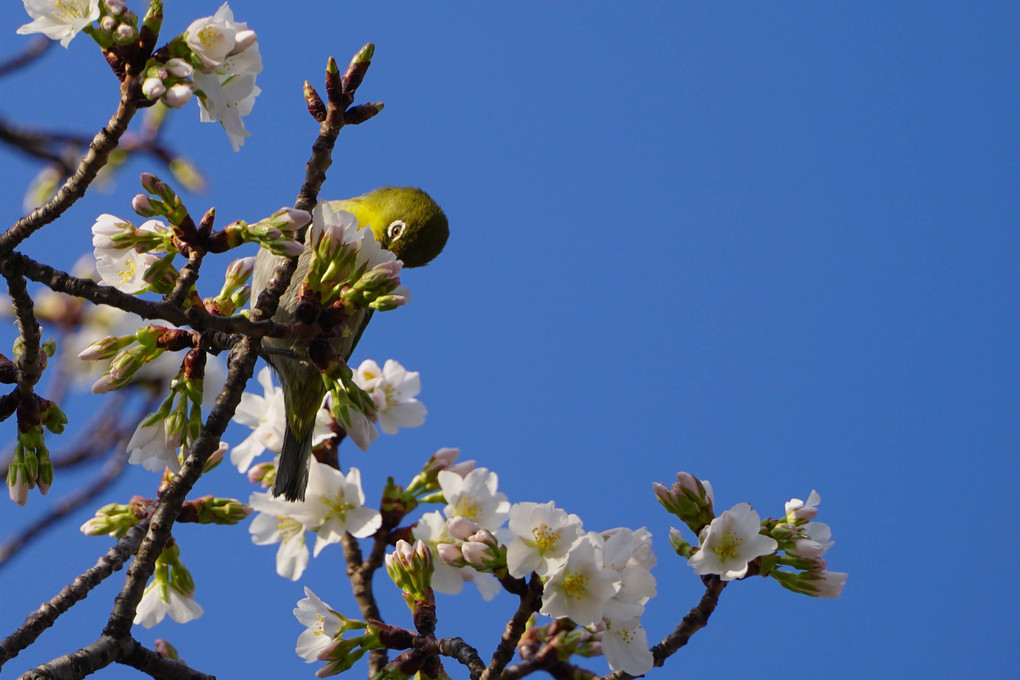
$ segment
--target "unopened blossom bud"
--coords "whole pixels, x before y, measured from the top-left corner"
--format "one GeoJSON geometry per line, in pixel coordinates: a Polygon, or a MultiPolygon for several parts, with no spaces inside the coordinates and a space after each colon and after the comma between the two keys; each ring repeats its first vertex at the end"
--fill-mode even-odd
{"type": "Polygon", "coordinates": [[[27,467],[23,461],[16,458],[10,465],[8,469],[7,482],[9,490],[10,498],[20,506],[24,506],[27,503],[29,490],[35,485],[29,479],[27,467]]]}
{"type": "Polygon", "coordinates": [[[425,596],[425,590],[430,589],[432,572],[434,568],[431,550],[420,539],[413,545],[401,539],[396,543],[394,552],[386,556],[385,560],[387,571],[394,582],[405,594],[405,599],[411,607],[412,602],[425,596]]]}
{"type": "Polygon", "coordinates": [[[173,85],[167,89],[162,98],[164,103],[170,108],[179,109],[184,107],[191,99],[195,90],[195,85],[190,82],[181,82],[173,85]]]}
{"type": "Polygon", "coordinates": [[[128,530],[139,522],[139,518],[134,513],[131,505],[112,503],[98,509],[94,516],[82,525],[80,529],[83,534],[91,536],[106,535],[113,537],[122,537],[128,530]]]}
{"type": "Polygon", "coordinates": [[[679,472],[675,483],[668,490],[663,484],[653,483],[653,489],[658,500],[668,511],[681,519],[696,534],[714,519],[712,487],[707,480],[700,480],[687,472],[679,472]]]}
{"type": "Polygon", "coordinates": [[[139,175],[143,189],[151,193],[156,195],[165,202],[170,203],[177,203],[178,197],[172,188],[156,176],[150,173],[144,172],[139,175]]]}
{"type": "Polygon", "coordinates": [[[154,217],[163,214],[162,206],[153,203],[148,194],[141,193],[134,196],[131,203],[133,210],[142,217],[154,217]]]}
{"type": "Polygon", "coordinates": [[[786,516],[787,521],[798,524],[815,519],[819,511],[817,506],[820,502],[820,495],[813,489],[806,501],[796,498],[792,499],[785,504],[786,516]]]}
{"type": "Polygon", "coordinates": [[[682,534],[679,529],[673,528],[671,526],[669,533],[669,542],[672,549],[681,557],[688,558],[693,554],[691,544],[684,539],[682,534]]]}
{"type": "Polygon", "coordinates": [[[100,27],[104,32],[108,33],[112,33],[116,28],[118,24],[116,20],[111,16],[104,16],[100,21],[100,27]]]}
{"type": "Polygon", "coordinates": [[[156,639],[154,642],[154,648],[157,654],[165,658],[176,660],[180,660],[179,654],[174,646],[167,641],[162,639],[156,639]]]}
{"type": "Polygon", "coordinates": [[[54,477],[54,470],[52,462],[47,454],[45,454],[46,449],[42,449],[43,455],[39,456],[36,481],[41,494],[47,494],[52,484],[54,477]]]}
{"type": "Polygon", "coordinates": [[[134,41],[138,35],[137,30],[131,25],[122,23],[118,26],[113,34],[114,41],[120,44],[125,45],[134,41]]]}
{"type": "Polygon", "coordinates": [[[468,542],[461,545],[461,551],[466,562],[476,567],[482,567],[493,560],[495,556],[489,546],[482,543],[468,542]]]}
{"type": "Polygon", "coordinates": [[[283,207],[275,212],[268,218],[268,222],[274,227],[282,231],[293,231],[305,226],[311,222],[311,214],[306,211],[289,207],[283,207]]]}
{"type": "Polygon", "coordinates": [[[444,447],[437,450],[430,458],[426,465],[426,469],[434,469],[438,470],[445,469],[454,463],[459,455],[460,451],[458,448],[444,447]]]}
{"type": "Polygon", "coordinates": [[[232,294],[229,299],[234,309],[240,308],[246,305],[250,298],[252,290],[250,285],[244,285],[232,294]]]}
{"type": "Polygon", "coordinates": [[[447,543],[438,543],[437,550],[439,557],[445,562],[453,566],[462,566],[464,558],[460,548],[455,545],[447,543]]]}
{"type": "Polygon", "coordinates": [[[119,16],[126,10],[126,6],[123,0],[105,0],[106,7],[110,15],[115,16],[119,16]]]}
{"type": "Polygon", "coordinates": [[[467,540],[473,535],[480,531],[481,527],[476,523],[471,520],[461,516],[455,516],[448,521],[448,529],[453,536],[461,540],[467,540]]]}
{"type": "Polygon", "coordinates": [[[825,554],[829,546],[806,537],[794,539],[791,545],[785,547],[788,553],[802,557],[811,558],[819,557],[825,554]]]}
{"type": "Polygon", "coordinates": [[[251,256],[235,260],[229,264],[225,274],[225,280],[224,291],[229,292],[244,284],[250,276],[253,270],[256,258],[251,256]]]}
{"type": "Polygon", "coordinates": [[[220,442],[220,444],[216,450],[209,457],[203,469],[203,472],[209,472],[220,464],[223,460],[226,453],[229,449],[229,446],[224,442],[220,442]]]}
{"type": "Polygon", "coordinates": [[[377,311],[390,311],[406,304],[407,300],[406,296],[400,295],[381,295],[368,304],[370,308],[377,311]]]}
{"type": "Polygon", "coordinates": [[[253,511],[252,507],[235,499],[225,498],[216,498],[209,495],[192,501],[197,514],[197,522],[203,524],[234,525],[248,517],[253,511]]]}
{"type": "Polygon", "coordinates": [[[452,465],[448,468],[450,471],[455,473],[462,477],[466,477],[471,471],[475,469],[476,461],[472,459],[472,460],[463,461],[452,465]]]}
{"type": "Polygon", "coordinates": [[[264,488],[268,488],[272,486],[275,480],[275,476],[276,469],[274,464],[270,462],[264,462],[253,465],[248,471],[247,476],[250,482],[259,484],[264,488]]]}
{"type": "MultiPolygon", "coordinates": [[[[125,346],[124,341],[121,337],[113,336],[108,336],[91,344],[78,354],[78,358],[82,360],[103,360],[111,358],[125,346]]],[[[130,343],[134,338],[130,338],[127,342],[130,343]]]]}
{"type": "Polygon", "coordinates": [[[139,346],[130,348],[119,353],[111,362],[109,371],[111,375],[115,380],[122,381],[128,379],[141,368],[145,361],[147,350],[144,346],[139,346]]]}
{"type": "Polygon", "coordinates": [[[189,78],[194,74],[194,69],[189,63],[182,59],[177,57],[173,57],[165,63],[165,67],[168,73],[178,78],[189,78]]]}
{"type": "Polygon", "coordinates": [[[280,239],[269,246],[270,251],[275,254],[287,257],[295,257],[300,255],[304,251],[304,247],[301,243],[288,239],[280,239]]]}

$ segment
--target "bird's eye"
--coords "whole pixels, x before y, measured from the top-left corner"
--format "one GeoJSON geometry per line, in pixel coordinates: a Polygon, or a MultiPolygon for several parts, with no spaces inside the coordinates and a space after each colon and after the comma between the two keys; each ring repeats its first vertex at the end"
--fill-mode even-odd
{"type": "Polygon", "coordinates": [[[387,229],[387,235],[390,241],[394,241],[400,238],[406,229],[406,224],[401,220],[396,220],[391,223],[387,229]]]}

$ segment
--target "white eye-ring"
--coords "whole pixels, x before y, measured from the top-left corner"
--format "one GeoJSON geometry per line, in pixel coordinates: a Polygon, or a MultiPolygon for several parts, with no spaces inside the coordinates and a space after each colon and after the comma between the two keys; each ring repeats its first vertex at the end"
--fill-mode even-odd
{"type": "Polygon", "coordinates": [[[389,226],[386,233],[390,241],[395,241],[400,238],[405,231],[407,225],[401,220],[394,220],[389,226]]]}

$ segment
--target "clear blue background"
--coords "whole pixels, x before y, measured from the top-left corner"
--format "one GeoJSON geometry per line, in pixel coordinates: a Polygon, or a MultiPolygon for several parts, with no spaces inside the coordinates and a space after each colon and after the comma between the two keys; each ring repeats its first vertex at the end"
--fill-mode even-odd
{"type": "MultiPolygon", "coordinates": [[[[649,486],[684,469],[713,481],[720,510],[749,500],[764,517],[816,487],[836,541],[829,568],[851,574],[841,600],[810,600],[760,578],[727,587],[711,623],[657,675],[776,676],[807,671],[812,677],[1007,677],[1015,667],[1017,588],[1018,376],[1018,75],[1020,11],[1015,3],[305,3],[295,7],[235,0],[234,13],[258,32],[265,65],[245,147],[235,155],[219,126],[199,124],[195,105],[176,114],[168,130],[176,147],[197,161],[212,180],[207,194],[187,198],[196,214],[215,204],[219,223],[262,216],[295,199],[316,130],[300,95],[305,78],[318,87],[329,54],[343,63],[367,40],[377,43],[376,58],[359,96],[388,104],[378,119],[342,132],[323,195],[344,198],[386,183],[423,185],[444,205],[453,226],[448,248],[429,269],[407,273],[413,304],[373,321],[356,357],[395,358],[422,375],[426,426],[379,440],[368,454],[346,451],[343,460],[362,469],[370,497],[391,473],[405,482],[435,448],[452,445],[495,471],[511,501],[554,499],[594,529],[647,526],[656,536],[658,591],[643,620],[653,641],[665,635],[701,595],[699,580],[665,545],[669,522],[649,486]]],[[[197,669],[224,677],[296,676],[314,672],[291,651],[301,628],[290,614],[302,588],[273,574],[274,549],[252,546],[245,528],[185,526],[175,530],[207,614],[194,623],[135,630],[142,643],[167,637],[197,669]]],[[[22,74],[2,80],[2,114],[26,124],[94,133],[114,111],[117,85],[87,37],[81,36],[22,74]]],[[[84,510],[4,568],[0,580],[0,635],[104,552],[111,540],[78,535],[84,510]]],[[[95,190],[24,249],[65,268],[91,248],[89,226],[101,211],[127,216],[138,173],[155,167],[134,161],[107,195],[95,190]]],[[[7,667],[11,675],[96,639],[122,579],[113,577],[7,667]]],[[[505,593],[486,606],[472,589],[439,600],[440,635],[461,635],[487,654],[516,604],[505,593]]],[[[355,613],[338,547],[313,560],[303,582],[342,612],[355,613]]],[[[3,225],[14,223],[35,164],[5,152],[0,197],[3,225]]],[[[60,477],[46,499],[34,495],[26,509],[0,502],[5,535],[95,473],[60,477]]],[[[202,480],[195,492],[246,497],[252,487],[225,465],[202,480]]],[[[104,503],[155,492],[156,476],[135,468],[102,497],[104,503]]],[[[216,9],[218,2],[167,3],[166,37],[216,9]]],[[[28,19],[13,1],[0,8],[0,52],[8,56],[26,43],[13,31],[28,19]]],[[[406,610],[380,577],[384,612],[392,623],[410,625],[406,610]]],[[[217,290],[216,275],[205,273],[202,294],[217,290]]],[[[137,677],[131,669],[113,668],[103,677],[137,677]]],[[[95,402],[70,410],[79,423],[95,402]]]]}

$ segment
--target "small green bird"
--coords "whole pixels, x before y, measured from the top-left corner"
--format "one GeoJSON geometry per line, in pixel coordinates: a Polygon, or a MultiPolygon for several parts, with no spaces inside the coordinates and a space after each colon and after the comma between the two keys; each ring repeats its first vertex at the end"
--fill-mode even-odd
{"type": "MultiPolygon", "coordinates": [[[[405,267],[425,266],[443,250],[449,234],[448,220],[439,205],[418,188],[385,186],[356,198],[329,202],[331,209],[349,211],[357,218],[360,228],[370,227],[378,241],[400,259],[405,267]]],[[[304,500],[307,481],[314,423],[326,391],[318,369],[308,360],[299,359],[307,348],[285,339],[264,338],[263,346],[271,350],[292,350],[294,357],[278,354],[269,356],[268,361],[279,377],[284,395],[287,425],[273,491],[274,496],[282,495],[289,501],[304,500]]],[[[308,271],[311,254],[306,240],[306,249],[299,259],[297,269],[288,288],[282,296],[273,320],[279,323],[294,323],[299,285],[308,271]]],[[[346,322],[351,333],[332,341],[339,357],[348,360],[371,317],[372,310],[362,310],[346,322]]],[[[256,300],[268,283],[273,272],[284,258],[259,249],[252,280],[252,300],[256,300]]]]}

